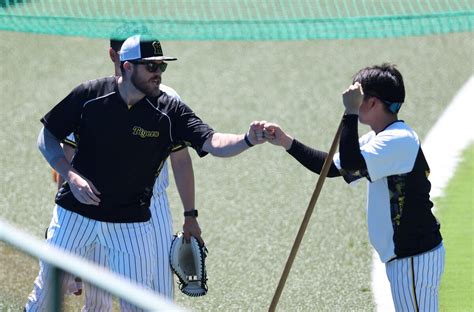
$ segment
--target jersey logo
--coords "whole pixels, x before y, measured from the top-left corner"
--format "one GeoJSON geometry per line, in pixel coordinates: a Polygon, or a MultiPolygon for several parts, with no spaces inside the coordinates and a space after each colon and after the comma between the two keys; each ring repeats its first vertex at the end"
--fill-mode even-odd
{"type": "Polygon", "coordinates": [[[163,54],[160,42],[158,41],[154,41],[152,44],[152,45],[154,49],[154,55],[162,56],[163,54]]]}
{"type": "Polygon", "coordinates": [[[142,138],[155,138],[159,137],[159,131],[149,131],[142,128],[138,126],[134,126],[133,129],[133,135],[138,136],[142,138]]]}

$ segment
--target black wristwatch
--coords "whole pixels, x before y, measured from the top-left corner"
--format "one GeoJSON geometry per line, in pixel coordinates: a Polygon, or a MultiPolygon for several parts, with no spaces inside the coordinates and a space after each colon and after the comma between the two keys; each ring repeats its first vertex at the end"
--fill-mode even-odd
{"type": "Polygon", "coordinates": [[[198,217],[198,210],[194,209],[193,210],[185,211],[184,212],[184,216],[187,217],[198,217]]]}

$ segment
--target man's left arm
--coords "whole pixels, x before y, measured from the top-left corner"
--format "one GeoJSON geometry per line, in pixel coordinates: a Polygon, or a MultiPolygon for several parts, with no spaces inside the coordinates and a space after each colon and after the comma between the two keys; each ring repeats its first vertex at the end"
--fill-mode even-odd
{"type": "MultiPolygon", "coordinates": [[[[239,154],[245,150],[251,147],[250,145],[245,142],[244,134],[237,135],[233,134],[213,133],[204,143],[202,149],[206,152],[218,157],[231,157],[239,154]]],[[[251,144],[254,143],[250,140],[251,144]]]]}
{"type": "Polygon", "coordinates": [[[217,157],[231,157],[237,155],[255,145],[262,144],[268,140],[264,136],[263,128],[266,121],[255,122],[252,122],[246,134],[238,134],[214,133],[206,139],[202,147],[202,150],[211,154],[217,157]]]}
{"type": "MultiPolygon", "coordinates": [[[[183,148],[170,154],[171,164],[177,189],[185,212],[195,210],[195,188],[194,175],[191,157],[187,148],[183,148]]],[[[183,230],[185,239],[189,240],[190,235],[194,236],[203,243],[201,236],[201,230],[196,217],[189,216],[184,218],[183,230]]]]}

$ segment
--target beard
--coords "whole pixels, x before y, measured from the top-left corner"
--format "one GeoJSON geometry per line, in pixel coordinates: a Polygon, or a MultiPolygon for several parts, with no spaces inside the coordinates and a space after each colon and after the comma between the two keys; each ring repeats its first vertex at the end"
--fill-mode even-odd
{"type": "Polygon", "coordinates": [[[134,72],[131,75],[131,82],[134,87],[141,92],[147,96],[151,97],[155,97],[159,95],[160,91],[159,86],[161,82],[161,77],[157,76],[155,76],[148,80],[141,78],[134,72]]]}

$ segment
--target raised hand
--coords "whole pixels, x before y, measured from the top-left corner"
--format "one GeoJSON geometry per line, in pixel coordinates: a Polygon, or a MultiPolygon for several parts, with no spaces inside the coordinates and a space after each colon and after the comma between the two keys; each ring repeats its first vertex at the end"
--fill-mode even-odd
{"type": "Polygon", "coordinates": [[[342,95],[343,99],[343,103],[345,107],[345,113],[348,114],[359,114],[359,108],[363,101],[364,94],[363,91],[361,84],[358,82],[356,82],[344,91],[342,95]]]}

